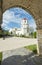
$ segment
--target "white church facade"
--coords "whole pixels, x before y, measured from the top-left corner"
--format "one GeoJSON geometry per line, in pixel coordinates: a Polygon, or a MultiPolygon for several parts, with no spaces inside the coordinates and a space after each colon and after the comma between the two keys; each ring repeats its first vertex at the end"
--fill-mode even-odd
{"type": "Polygon", "coordinates": [[[25,18],[23,18],[21,22],[21,28],[14,28],[8,31],[11,33],[12,32],[15,36],[15,34],[20,36],[21,35],[29,36],[29,29],[28,20],[25,18]]]}

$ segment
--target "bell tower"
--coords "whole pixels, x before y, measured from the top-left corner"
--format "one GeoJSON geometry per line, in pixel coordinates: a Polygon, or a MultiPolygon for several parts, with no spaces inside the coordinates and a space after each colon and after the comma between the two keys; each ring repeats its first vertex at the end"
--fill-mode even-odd
{"type": "Polygon", "coordinates": [[[27,36],[28,32],[29,34],[29,28],[28,21],[25,17],[24,19],[23,17],[21,25],[23,33],[23,34],[27,36]]]}

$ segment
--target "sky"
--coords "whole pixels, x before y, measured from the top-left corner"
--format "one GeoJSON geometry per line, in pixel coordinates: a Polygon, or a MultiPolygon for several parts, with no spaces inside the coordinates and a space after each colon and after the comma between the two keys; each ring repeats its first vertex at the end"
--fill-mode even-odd
{"type": "Polygon", "coordinates": [[[33,17],[31,16],[33,15],[29,15],[31,14],[27,12],[23,9],[18,7],[16,8],[11,8],[7,10],[3,13],[3,19],[2,28],[6,30],[8,30],[15,27],[16,28],[20,28],[21,26],[21,22],[23,18],[27,18],[29,26],[34,28],[35,30],[36,26],[35,21],[33,17]]]}

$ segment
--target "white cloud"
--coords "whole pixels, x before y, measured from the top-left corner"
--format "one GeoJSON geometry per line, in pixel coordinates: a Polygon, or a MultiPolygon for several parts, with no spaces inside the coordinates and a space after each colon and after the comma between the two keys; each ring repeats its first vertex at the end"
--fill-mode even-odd
{"type": "Polygon", "coordinates": [[[17,23],[21,23],[19,21],[22,19],[18,17],[21,15],[19,15],[15,16],[14,12],[7,10],[3,15],[3,22],[5,23],[9,23],[11,21],[17,23]]]}
{"type": "Polygon", "coordinates": [[[4,27],[6,29],[10,27],[6,24],[10,24],[8,23],[11,22],[20,23],[21,19],[20,17],[19,19],[20,14],[19,14],[15,16],[15,15],[14,11],[7,10],[3,15],[3,20],[2,27],[4,27]]]}
{"type": "MultiPolygon", "coordinates": [[[[21,23],[21,20],[20,15],[22,14],[19,13],[27,14],[28,14],[28,18],[29,18],[29,14],[24,10],[20,8],[13,8],[13,11],[9,10],[6,11],[3,15],[3,22],[2,26],[7,27],[5,28],[9,28],[10,27],[6,25],[11,22],[17,23],[21,23]],[[16,12],[20,14],[17,14],[15,15],[16,12]],[[18,10],[16,10],[16,9],[17,9],[18,10]]],[[[35,27],[36,27],[35,22],[35,20],[33,24],[33,19],[28,20],[30,21],[30,24],[28,25],[35,27]],[[32,23],[31,24],[31,22],[32,22],[32,23]]]]}
{"type": "MultiPolygon", "coordinates": [[[[14,13],[9,11],[8,9],[3,15],[3,20],[8,20],[6,21],[9,22],[12,20],[13,20],[14,14],[13,16],[14,13]]],[[[3,21],[3,22],[4,22],[5,21],[3,21]]]]}
{"type": "Polygon", "coordinates": [[[1,26],[3,27],[7,25],[5,24],[4,22],[1,26]]]}
{"type": "Polygon", "coordinates": [[[29,22],[30,20],[29,26],[34,28],[35,29],[37,27],[34,19],[30,19],[29,22]]]}

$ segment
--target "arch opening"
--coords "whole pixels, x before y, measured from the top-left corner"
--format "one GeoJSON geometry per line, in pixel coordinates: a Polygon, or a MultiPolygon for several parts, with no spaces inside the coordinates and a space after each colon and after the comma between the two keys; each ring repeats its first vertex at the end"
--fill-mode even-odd
{"type": "MultiPolygon", "coordinates": [[[[19,48],[21,48],[21,45],[22,47],[25,47],[26,49],[29,49],[32,50],[34,53],[37,53],[37,45],[38,43],[36,42],[37,41],[37,31],[36,28],[38,27],[36,26],[36,22],[34,18],[31,13],[27,12],[25,9],[19,7],[10,8],[9,10],[7,10],[3,13],[3,20],[2,20],[3,22],[2,21],[3,39],[7,40],[7,39],[9,39],[9,42],[11,40],[17,41],[17,43],[20,43],[21,42],[21,40],[23,41],[22,43],[24,42],[25,44],[23,44],[23,46],[20,44],[20,47],[19,48]],[[27,42],[24,42],[24,40],[26,40],[27,39],[28,42],[28,39],[31,39],[32,38],[32,40],[29,41],[32,41],[32,43],[28,44],[29,42],[28,43],[27,42]],[[35,43],[33,43],[33,38],[35,43]],[[20,40],[19,42],[18,40],[20,40]],[[24,25],[24,24],[26,24],[24,25]],[[19,39],[19,38],[21,38],[19,39]],[[22,23],[21,23],[22,22],[22,23]],[[6,39],[5,39],[6,38],[6,39]],[[11,39],[10,39],[11,38],[11,39]],[[15,40],[14,40],[15,39],[15,40]],[[18,40],[17,39],[18,39],[18,40]],[[21,40],[20,40],[21,39],[21,40]],[[24,40],[23,39],[24,39],[24,40]],[[35,41],[36,40],[36,41],[35,41]],[[27,43],[27,44],[26,44],[27,43]],[[31,47],[31,48],[30,48],[31,47]]],[[[13,47],[10,48],[10,50],[13,50],[14,49],[13,47]]],[[[11,44],[12,42],[10,42],[11,44]]],[[[9,50],[9,48],[8,49],[9,50]]],[[[11,53],[11,51],[10,52],[11,53]]],[[[16,42],[15,42],[16,43],[16,42]]],[[[18,47],[17,47],[18,48],[18,47]]],[[[16,48],[15,48],[16,49],[16,48]]],[[[7,50],[7,49],[6,49],[7,50]]],[[[8,53],[9,53],[9,52],[8,53]]]]}
{"type": "MultiPolygon", "coordinates": [[[[7,40],[7,37],[9,40],[10,41],[10,37],[12,42],[12,39],[15,39],[14,41],[15,41],[16,44],[16,41],[17,41],[17,43],[23,43],[23,42],[21,42],[21,40],[23,40],[23,39],[26,40],[27,39],[28,40],[28,39],[34,39],[34,41],[35,41],[35,39],[37,39],[37,31],[36,28],[37,28],[34,17],[30,13],[25,10],[26,9],[20,8],[20,7],[14,7],[14,8],[11,8],[7,10],[3,13],[3,20],[2,20],[3,22],[2,22],[2,33],[3,33],[3,39],[7,40]],[[19,39],[20,41],[18,41],[16,39],[19,39]],[[6,39],[5,38],[6,38],[6,39]],[[15,40],[16,40],[16,41],[15,40]]],[[[36,48],[36,51],[37,51],[37,49],[36,46],[35,46],[37,42],[34,42],[34,43],[30,42],[30,44],[29,45],[34,45],[34,48],[36,48]]],[[[28,46],[28,43],[25,42],[26,43],[26,45],[24,43],[22,47],[24,47],[24,46],[28,46]]],[[[33,40],[32,40],[33,41],[33,40]]],[[[37,41],[37,40],[36,40],[37,41]]],[[[21,45],[21,44],[20,44],[21,45]]],[[[21,46],[20,46],[21,47],[21,46]]],[[[26,47],[27,48],[27,47],[26,47]]],[[[9,48],[8,48],[9,49],[9,48]]],[[[12,50],[12,49],[11,49],[12,50]]]]}
{"type": "MultiPolygon", "coordinates": [[[[18,0],[19,1],[15,0],[17,1],[13,0],[10,0],[12,1],[8,0],[9,1],[4,0],[2,2],[2,6],[1,11],[3,8],[3,12],[7,10],[8,8],[12,8],[14,5],[14,7],[18,7],[23,9],[29,13],[31,16],[32,14],[32,18],[33,16],[35,23],[36,21],[37,27],[36,26],[38,33],[38,55],[39,53],[42,54],[42,50],[41,52],[42,48],[42,43],[41,45],[42,41],[42,27],[41,23],[42,19],[41,16],[42,18],[41,12],[42,14],[41,9],[41,7],[37,5],[39,4],[40,5],[42,4],[40,3],[41,1],[40,2],[36,0],[31,2],[32,1],[27,0],[27,1],[22,0],[24,1],[20,0],[22,1],[18,0]],[[28,4],[28,2],[29,2],[29,3],[28,4]],[[25,9],[25,7],[26,7],[26,8],[25,9]]],[[[6,31],[8,35],[8,31],[4,29],[5,27],[3,28],[2,29],[2,33],[7,34],[6,33],[6,31]],[[4,32],[5,30],[5,33],[4,32]]],[[[1,13],[3,14],[2,11],[1,13]]],[[[1,29],[1,25],[0,27],[1,29]]],[[[2,16],[2,18],[3,18],[3,17],[2,16]]],[[[1,20],[2,20],[2,19],[1,18],[1,20]]],[[[3,23],[3,22],[2,21],[2,23],[3,23]]],[[[7,28],[8,27],[6,27],[6,28],[7,28]]],[[[12,32],[11,33],[12,35],[12,32]]],[[[4,38],[4,35],[3,36],[4,38]]],[[[37,35],[36,34],[36,36],[37,36],[37,35]]],[[[5,47],[6,47],[6,46],[5,45],[5,47]]],[[[6,50],[7,50],[7,49],[6,48],[6,50]]],[[[9,49],[8,48],[8,50],[9,50],[9,49]]]]}
{"type": "Polygon", "coordinates": [[[38,27],[36,26],[35,20],[33,17],[30,13],[26,11],[25,9],[18,7],[11,8],[5,11],[3,15],[3,24],[2,24],[3,29],[5,30],[5,32],[7,33],[7,36],[20,37],[20,38],[37,38],[37,30],[36,29],[38,27]],[[8,32],[8,33],[7,33],[8,32]]]}
{"type": "MultiPolygon", "coordinates": [[[[15,32],[14,33],[17,33],[20,36],[22,35],[24,36],[24,34],[26,34],[26,32],[23,34],[24,30],[26,31],[24,28],[26,28],[26,25],[27,25],[27,28],[28,28],[27,31],[29,31],[29,33],[27,32],[28,34],[27,35],[30,33],[30,34],[33,34],[32,31],[34,32],[35,31],[36,32],[36,29],[37,27],[35,23],[35,21],[32,15],[24,9],[19,7],[10,8],[9,10],[6,10],[3,15],[3,24],[2,24],[2,27],[4,29],[6,27],[8,30],[9,31],[9,28],[10,28],[11,34],[13,33],[12,30],[13,28],[16,28],[14,29],[15,32]],[[24,19],[25,23],[21,23],[21,21],[23,21],[24,19]],[[6,26],[3,26],[4,25],[4,21],[6,26]],[[28,22],[26,23],[26,21],[28,22]],[[9,27],[7,28],[7,26],[9,27]],[[28,30],[29,28],[30,30],[28,30]],[[16,32],[16,30],[18,31],[16,32]],[[8,13],[6,14],[6,13],[8,13]],[[9,14],[7,15],[7,14],[9,14]],[[10,15],[8,16],[8,15],[10,15]],[[12,18],[12,17],[14,17],[12,18]],[[5,20],[5,19],[7,19],[5,20]],[[9,20],[9,19],[11,19],[9,20]],[[11,28],[11,27],[13,27],[11,28]],[[20,30],[20,29],[22,29],[20,30]],[[16,21],[15,21],[16,20],[16,21]],[[5,21],[6,21],[6,22],[5,21]],[[10,21],[10,22],[9,22],[10,21]],[[9,24],[10,23],[10,24],[9,24]],[[25,25],[24,24],[25,24],[25,25]],[[18,29],[17,29],[18,28],[18,29]],[[23,30],[24,29],[24,30],[23,30]],[[21,31],[22,31],[22,32],[21,31]],[[31,32],[30,32],[31,31],[31,32]]],[[[35,34],[36,34],[36,33],[35,34]]]]}

